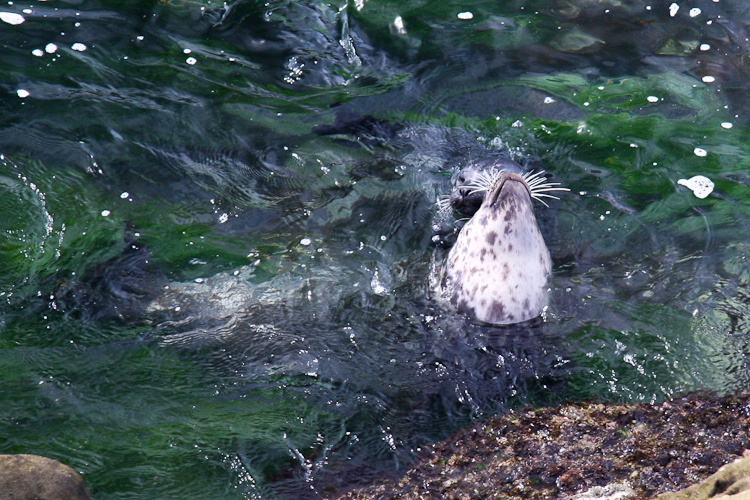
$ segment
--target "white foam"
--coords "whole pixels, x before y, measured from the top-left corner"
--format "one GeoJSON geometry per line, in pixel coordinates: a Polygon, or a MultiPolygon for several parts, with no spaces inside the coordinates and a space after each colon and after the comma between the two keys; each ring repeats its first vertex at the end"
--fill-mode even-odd
{"type": "Polygon", "coordinates": [[[26,19],[21,15],[16,13],[4,12],[0,12],[0,20],[8,24],[14,25],[18,25],[23,23],[26,19]]]}
{"type": "Polygon", "coordinates": [[[715,184],[708,178],[701,175],[691,177],[690,179],[679,179],[677,182],[691,190],[697,198],[704,199],[713,191],[715,184]]]}

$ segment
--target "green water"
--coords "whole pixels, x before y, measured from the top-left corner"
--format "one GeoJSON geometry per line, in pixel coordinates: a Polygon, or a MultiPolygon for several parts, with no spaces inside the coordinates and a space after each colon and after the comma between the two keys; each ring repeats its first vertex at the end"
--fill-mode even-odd
{"type": "Polygon", "coordinates": [[[750,228],[747,33],[750,11],[740,0],[662,5],[636,1],[393,2],[366,0],[327,2],[83,2],[8,3],[0,8],[0,267],[0,453],[35,453],[59,459],[82,473],[94,498],[315,498],[403,470],[420,448],[473,421],[523,404],[544,405],[569,400],[656,402],[694,390],[735,391],[750,387],[750,355],[748,235],[750,228]],[[444,254],[434,231],[458,223],[438,211],[437,197],[450,192],[450,179],[466,161],[498,149],[543,167],[571,191],[537,212],[555,266],[547,311],[536,326],[500,329],[470,324],[442,309],[430,296],[431,262],[444,254]],[[369,125],[320,136],[315,127],[337,123],[344,117],[376,117],[369,125]],[[701,199],[678,181],[703,174],[716,185],[701,199]]]}

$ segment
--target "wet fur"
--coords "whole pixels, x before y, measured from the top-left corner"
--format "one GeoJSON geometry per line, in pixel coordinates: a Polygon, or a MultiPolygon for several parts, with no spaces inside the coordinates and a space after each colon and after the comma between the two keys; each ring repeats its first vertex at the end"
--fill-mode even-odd
{"type": "Polygon", "coordinates": [[[501,325],[523,322],[537,317],[543,309],[546,299],[544,290],[551,271],[550,255],[540,231],[533,210],[530,189],[520,174],[506,172],[496,176],[493,186],[489,188],[479,209],[461,231],[455,244],[449,254],[446,266],[446,290],[450,301],[459,312],[484,322],[501,325]]]}

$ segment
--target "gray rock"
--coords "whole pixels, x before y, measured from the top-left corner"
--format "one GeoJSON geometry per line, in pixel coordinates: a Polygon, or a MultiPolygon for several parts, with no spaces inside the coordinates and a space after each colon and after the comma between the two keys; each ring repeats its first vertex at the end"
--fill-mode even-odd
{"type": "Polygon", "coordinates": [[[594,487],[582,493],[566,497],[566,500],[623,500],[635,496],[636,492],[628,485],[624,483],[614,483],[601,487],[594,487]]]}
{"type": "Polygon", "coordinates": [[[90,500],[83,480],[79,474],[71,468],[55,460],[35,455],[17,454],[19,455],[0,455],[0,499],[5,500],[90,500]]]}

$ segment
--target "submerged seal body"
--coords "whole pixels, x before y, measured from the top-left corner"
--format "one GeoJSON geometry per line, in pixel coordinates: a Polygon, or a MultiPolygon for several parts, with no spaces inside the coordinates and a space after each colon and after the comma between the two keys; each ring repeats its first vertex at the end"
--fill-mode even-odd
{"type": "Polygon", "coordinates": [[[541,193],[545,191],[564,190],[555,183],[547,183],[542,173],[522,175],[520,166],[511,160],[505,160],[491,169],[467,169],[463,181],[459,177],[459,183],[451,196],[451,205],[466,216],[474,211],[479,197],[481,204],[459,234],[456,242],[450,251],[446,264],[443,294],[458,311],[483,322],[500,325],[523,322],[537,317],[543,310],[546,299],[545,288],[551,272],[551,258],[534,215],[532,199],[547,195],[541,193]]]}

